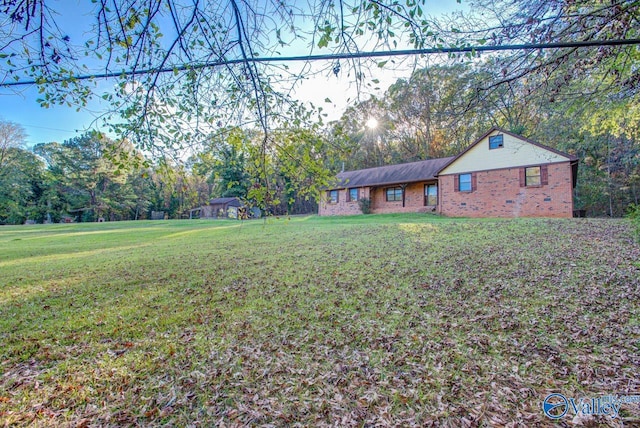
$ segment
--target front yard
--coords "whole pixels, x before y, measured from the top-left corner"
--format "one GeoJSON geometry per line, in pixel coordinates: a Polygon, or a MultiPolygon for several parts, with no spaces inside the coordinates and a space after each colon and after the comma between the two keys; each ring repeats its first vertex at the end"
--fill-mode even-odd
{"type": "MultiPolygon", "coordinates": [[[[138,425],[207,426],[324,426],[550,426],[555,423],[543,413],[542,402],[552,391],[573,398],[640,394],[640,248],[624,220],[573,219],[457,220],[421,215],[386,215],[328,218],[315,217],[262,221],[167,221],[9,227],[0,228],[0,421],[6,424],[46,426],[138,425]]],[[[620,421],[640,423],[638,403],[621,405],[619,417],[574,418],[571,409],[559,422],[618,426],[620,421]]]]}

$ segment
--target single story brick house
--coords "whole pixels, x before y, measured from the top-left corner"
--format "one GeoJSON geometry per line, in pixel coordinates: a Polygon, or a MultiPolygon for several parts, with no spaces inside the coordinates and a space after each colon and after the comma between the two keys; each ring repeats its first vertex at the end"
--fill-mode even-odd
{"type": "Polygon", "coordinates": [[[361,214],[359,199],[369,198],[371,213],[432,212],[455,217],[573,217],[573,191],[576,185],[578,158],[499,128],[493,128],[456,156],[338,173],[336,184],[325,192],[319,203],[319,215],[338,215],[361,214]]]}

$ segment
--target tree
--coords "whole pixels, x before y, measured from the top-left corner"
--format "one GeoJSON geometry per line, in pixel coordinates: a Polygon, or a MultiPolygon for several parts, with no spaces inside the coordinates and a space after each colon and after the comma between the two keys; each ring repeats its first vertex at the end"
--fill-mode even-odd
{"type": "Polygon", "coordinates": [[[171,218],[187,218],[190,209],[207,203],[210,197],[208,192],[204,191],[207,187],[204,178],[194,171],[195,168],[176,163],[166,157],[158,160],[153,165],[145,174],[149,187],[146,191],[148,200],[147,209],[154,211],[164,211],[171,218]]]}
{"type": "Polygon", "coordinates": [[[403,162],[450,156],[459,153],[473,138],[486,129],[491,116],[489,111],[469,105],[475,93],[474,84],[478,75],[477,70],[467,64],[454,64],[432,66],[416,70],[408,79],[400,79],[388,89],[385,95],[385,107],[389,118],[394,124],[391,138],[397,140],[403,162]]]}
{"type": "MultiPolygon", "coordinates": [[[[0,28],[0,54],[4,61],[0,79],[5,85],[27,80],[37,83],[42,93],[41,104],[45,107],[55,103],[82,106],[93,96],[101,96],[111,104],[111,112],[125,121],[111,122],[116,131],[147,149],[162,147],[178,147],[207,141],[215,134],[231,125],[257,124],[263,133],[263,145],[268,144],[268,132],[298,115],[298,105],[290,96],[291,89],[311,72],[309,66],[291,67],[264,61],[256,62],[255,57],[278,56],[285,47],[297,51],[304,49],[309,53],[353,54],[364,50],[397,47],[402,39],[417,47],[423,47],[430,39],[426,0],[410,1],[359,1],[349,4],[342,1],[317,0],[303,4],[293,1],[270,1],[232,0],[226,1],[170,0],[82,3],[87,15],[94,16],[93,27],[85,39],[73,39],[70,29],[60,22],[60,3],[6,0],[0,10],[0,14],[8,24],[0,28]],[[91,81],[96,74],[118,80],[116,93],[95,94],[91,81]]],[[[365,79],[362,62],[356,59],[328,60],[314,72],[330,72],[360,83],[365,79]]]]}
{"type": "Polygon", "coordinates": [[[22,126],[18,124],[8,121],[0,120],[0,172],[8,161],[10,149],[24,147],[27,135],[22,126]]]}
{"type": "Polygon", "coordinates": [[[146,217],[146,214],[150,207],[152,202],[152,181],[150,177],[151,171],[150,167],[143,169],[135,169],[128,174],[127,183],[130,187],[134,198],[129,218],[133,220],[138,220],[146,217]]]}
{"type": "Polygon", "coordinates": [[[333,125],[333,138],[342,142],[348,152],[347,169],[356,169],[449,156],[458,153],[479,135],[493,125],[495,118],[500,116],[494,107],[473,102],[476,95],[475,84],[481,74],[477,68],[464,64],[434,66],[415,70],[408,79],[400,79],[390,86],[381,98],[372,98],[346,110],[339,122],[333,125]],[[365,125],[369,117],[377,118],[377,125],[372,127],[365,125]]]}
{"type": "Polygon", "coordinates": [[[274,134],[276,149],[274,159],[276,175],[275,180],[276,194],[281,206],[280,213],[297,214],[303,214],[314,212],[317,207],[313,198],[332,183],[335,177],[330,171],[330,167],[335,164],[340,152],[332,145],[315,129],[300,129],[294,128],[280,131],[274,134]]]}
{"type": "Polygon", "coordinates": [[[124,142],[117,143],[96,132],[89,132],[79,137],[73,138],[60,144],[55,142],[37,145],[33,150],[46,160],[62,197],[67,204],[67,211],[88,221],[106,216],[110,218],[129,218],[129,212],[135,205],[135,195],[127,182],[128,177],[142,162],[139,155],[134,152],[132,147],[124,142]]]}
{"type": "MultiPolygon", "coordinates": [[[[639,3],[618,0],[605,3],[592,0],[564,1],[474,0],[472,14],[444,22],[430,19],[427,0],[365,0],[352,2],[321,0],[310,2],[239,0],[218,1],[170,0],[83,3],[83,14],[95,18],[84,39],[74,35],[60,19],[65,3],[5,0],[0,12],[6,24],[0,30],[1,85],[35,82],[43,94],[41,102],[44,107],[58,102],[81,107],[92,96],[101,96],[112,106],[105,118],[116,132],[147,149],[185,146],[208,142],[212,136],[236,126],[257,125],[263,133],[262,145],[269,144],[268,132],[299,115],[298,104],[291,98],[291,88],[314,72],[332,73],[362,86],[367,65],[392,66],[390,61],[366,61],[360,58],[361,52],[410,46],[414,48],[475,45],[498,46],[511,43],[566,42],[638,38],[639,3]],[[305,64],[298,67],[284,61],[270,61],[288,49],[296,52],[337,54],[343,57],[329,57],[318,68],[305,64]],[[92,80],[98,75],[118,80],[116,93],[96,93],[92,80]]],[[[554,92],[568,81],[588,75],[591,70],[608,70],[624,90],[636,94],[640,73],[635,65],[640,54],[634,47],[601,46],[596,49],[569,48],[552,50],[524,49],[497,56],[502,76],[478,87],[482,93],[534,73],[547,77],[539,83],[554,92]],[[556,69],[563,64],[572,64],[561,73],[556,69]]],[[[598,90],[617,90],[608,84],[598,90]]]]}
{"type": "Polygon", "coordinates": [[[372,97],[346,109],[339,121],[329,124],[330,129],[328,138],[337,149],[341,156],[341,164],[334,164],[334,171],[344,168],[353,169],[373,167],[401,161],[397,147],[397,143],[391,135],[397,124],[391,119],[384,98],[372,97]]]}
{"type": "Polygon", "coordinates": [[[47,189],[44,177],[44,163],[31,152],[17,147],[9,147],[5,153],[5,165],[0,171],[0,224],[21,224],[28,219],[41,221],[44,216],[42,200],[47,189]]]}
{"type": "MultiPolygon", "coordinates": [[[[633,40],[639,38],[640,2],[617,0],[605,2],[594,0],[544,0],[535,2],[518,0],[472,0],[472,15],[458,17],[453,23],[449,21],[440,23],[440,35],[450,43],[492,45],[558,43],[564,42],[633,40]],[[445,31],[446,26],[453,31],[445,31]]],[[[616,93],[628,97],[637,97],[640,78],[640,70],[635,66],[640,58],[640,52],[636,46],[603,44],[592,48],[571,47],[554,49],[528,49],[512,50],[505,54],[492,56],[494,73],[478,86],[478,93],[484,96],[502,86],[523,79],[536,80],[537,92],[545,91],[550,101],[575,95],[570,89],[571,84],[597,75],[604,78],[591,88],[592,94],[616,93]]]]}
{"type": "Polygon", "coordinates": [[[194,161],[193,170],[198,175],[203,176],[210,185],[210,196],[217,197],[236,197],[245,198],[250,184],[248,175],[246,171],[246,148],[250,137],[242,130],[237,128],[228,133],[225,140],[216,140],[207,145],[207,149],[198,153],[194,161]]]}
{"type": "Polygon", "coordinates": [[[590,114],[584,116],[581,131],[592,139],[598,142],[585,158],[585,168],[596,168],[596,174],[603,176],[603,184],[604,190],[601,195],[606,197],[604,205],[601,198],[595,210],[610,216],[622,216],[631,205],[638,205],[640,197],[640,106],[626,100],[613,100],[607,103],[607,108],[590,106],[590,114]]]}

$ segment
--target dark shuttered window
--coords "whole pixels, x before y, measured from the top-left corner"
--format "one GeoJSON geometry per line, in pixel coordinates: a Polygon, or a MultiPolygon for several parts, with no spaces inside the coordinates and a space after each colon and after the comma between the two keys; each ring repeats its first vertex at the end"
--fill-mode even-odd
{"type": "Polygon", "coordinates": [[[541,166],[536,166],[521,168],[520,171],[520,187],[538,187],[548,185],[548,165],[543,165],[541,166]]]}
{"type": "Polygon", "coordinates": [[[455,175],[454,180],[455,190],[462,192],[472,192],[477,190],[477,177],[476,173],[467,173],[463,174],[455,175]]]}

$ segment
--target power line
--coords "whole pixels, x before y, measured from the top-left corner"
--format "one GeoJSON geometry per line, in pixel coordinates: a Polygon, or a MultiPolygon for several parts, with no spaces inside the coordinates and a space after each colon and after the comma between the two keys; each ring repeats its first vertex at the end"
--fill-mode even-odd
{"type": "Polygon", "coordinates": [[[38,84],[53,84],[83,80],[119,77],[159,73],[171,73],[178,71],[195,70],[244,63],[298,62],[303,61],[337,60],[342,59],[375,58],[401,56],[461,53],[492,52],[514,50],[527,50],[573,48],[631,45],[640,45],[640,39],[618,39],[614,40],[599,40],[551,43],[503,45],[484,46],[442,47],[419,49],[345,53],[275,57],[263,57],[232,59],[222,59],[215,61],[193,64],[185,64],[169,68],[134,70],[67,77],[42,81],[38,80],[28,80],[12,82],[0,83],[0,87],[24,86],[38,84]]]}
{"type": "Polygon", "coordinates": [[[76,133],[78,132],[77,128],[76,130],[68,130],[56,128],[47,127],[32,125],[20,123],[21,126],[29,128],[33,128],[45,130],[56,131],[70,133],[76,133]]]}

